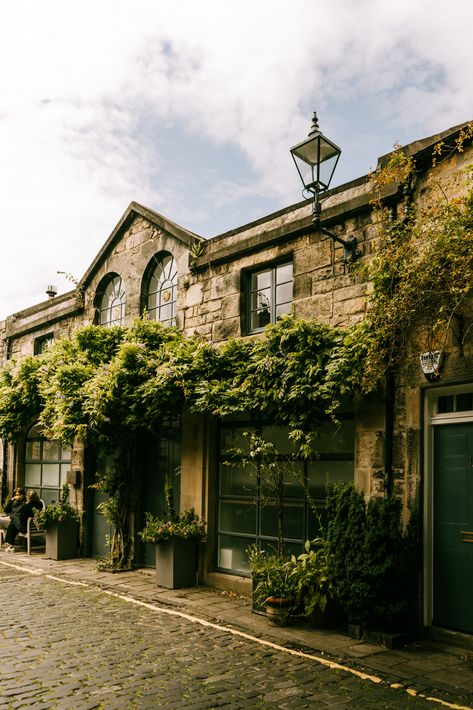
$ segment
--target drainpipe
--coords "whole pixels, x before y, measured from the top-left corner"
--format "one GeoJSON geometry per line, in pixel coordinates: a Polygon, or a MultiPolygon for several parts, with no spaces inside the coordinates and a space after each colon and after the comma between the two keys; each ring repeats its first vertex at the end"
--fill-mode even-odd
{"type": "MultiPolygon", "coordinates": [[[[5,501],[7,493],[7,483],[8,461],[8,450],[9,448],[8,443],[3,440],[3,467],[1,473],[1,489],[0,494],[2,503],[5,501]]],[[[5,347],[5,359],[7,360],[11,359],[12,339],[11,337],[7,337],[5,347]]]]}
{"type": "Polygon", "coordinates": [[[394,415],[395,393],[395,379],[393,370],[389,367],[386,373],[385,415],[385,440],[384,463],[384,472],[385,496],[390,497],[393,492],[393,457],[394,435],[394,415]]]}

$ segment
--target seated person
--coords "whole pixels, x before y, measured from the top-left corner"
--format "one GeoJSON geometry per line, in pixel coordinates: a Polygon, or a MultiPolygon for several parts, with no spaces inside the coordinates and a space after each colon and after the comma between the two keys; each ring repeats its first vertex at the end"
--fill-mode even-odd
{"type": "Polygon", "coordinates": [[[26,494],[24,488],[18,487],[14,489],[13,495],[4,507],[4,515],[0,516],[0,529],[6,531],[14,515],[18,513],[21,507],[26,501],[26,494]]]}
{"type": "Polygon", "coordinates": [[[18,532],[27,533],[27,524],[28,518],[33,517],[35,509],[41,510],[43,506],[35,490],[29,490],[26,497],[26,501],[21,507],[18,513],[14,515],[7,529],[5,540],[6,541],[5,548],[7,552],[14,552],[14,546],[16,537],[18,532]]]}

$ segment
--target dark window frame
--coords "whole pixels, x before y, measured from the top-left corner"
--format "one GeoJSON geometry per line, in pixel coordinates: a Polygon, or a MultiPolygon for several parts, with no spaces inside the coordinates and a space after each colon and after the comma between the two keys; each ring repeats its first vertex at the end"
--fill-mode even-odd
{"type": "Polygon", "coordinates": [[[177,288],[178,277],[177,262],[175,257],[171,252],[165,251],[161,251],[154,255],[145,270],[142,282],[140,304],[140,311],[142,314],[146,312],[148,319],[155,320],[163,324],[173,326],[177,325],[177,288]],[[168,271],[169,271],[168,278],[164,281],[170,281],[172,284],[165,289],[163,288],[150,292],[151,282],[158,269],[163,268],[163,262],[170,257],[171,261],[168,271]],[[152,308],[149,307],[149,300],[151,295],[156,294],[162,294],[167,291],[171,291],[169,302],[162,303],[160,295],[158,297],[158,302],[156,306],[152,308]],[[161,318],[161,311],[170,305],[171,307],[171,318],[161,318]],[[173,279],[168,279],[170,275],[173,279]]]}
{"type": "Polygon", "coordinates": [[[34,339],[34,354],[35,356],[43,354],[45,351],[45,346],[49,346],[54,340],[54,333],[52,332],[47,334],[40,336],[34,339]]]}
{"type": "Polygon", "coordinates": [[[96,324],[104,327],[123,326],[125,321],[125,311],[126,293],[123,287],[123,278],[117,273],[111,272],[102,279],[96,292],[94,303],[96,313],[95,322],[96,324]],[[110,287],[115,281],[118,285],[118,293],[116,298],[104,308],[104,300],[110,287]],[[113,318],[113,309],[118,306],[120,313],[119,318],[113,318]],[[107,313],[111,316],[105,320],[101,315],[107,313]]]}
{"type": "Polygon", "coordinates": [[[38,424],[34,424],[30,429],[25,438],[25,452],[24,475],[25,487],[36,490],[39,496],[48,504],[54,501],[58,502],[62,486],[66,482],[67,472],[71,469],[72,452],[70,447],[66,447],[58,440],[49,439],[43,435],[38,430],[38,424]],[[45,482],[44,477],[44,468],[48,465],[58,466],[58,486],[51,485],[45,482]],[[28,474],[27,465],[39,466],[40,480],[38,484],[27,480],[28,474]],[[59,453],[58,457],[51,458],[45,455],[45,445],[52,444],[57,447],[59,453]],[[28,452],[29,444],[36,444],[38,448],[38,456],[28,456],[28,452]],[[65,451],[69,453],[69,456],[64,456],[65,451]]]}
{"type": "MultiPolygon", "coordinates": [[[[223,476],[222,465],[229,457],[222,452],[222,430],[229,429],[253,430],[260,434],[265,429],[279,426],[267,420],[256,421],[247,418],[230,419],[220,422],[218,427],[217,472],[217,486],[215,500],[215,556],[214,563],[216,571],[242,576],[249,576],[249,572],[241,568],[233,569],[221,564],[222,539],[227,538],[240,539],[245,545],[245,549],[254,542],[259,549],[266,549],[275,554],[277,546],[276,535],[264,533],[265,522],[263,518],[270,505],[265,502],[260,480],[255,482],[256,496],[249,493],[223,492],[222,480],[223,476]],[[255,533],[232,530],[222,527],[223,509],[222,504],[256,506],[255,515],[255,533]]],[[[286,552],[298,554],[302,551],[306,539],[312,539],[318,535],[317,521],[301,488],[297,495],[285,495],[284,502],[286,509],[300,509],[302,536],[298,537],[285,536],[284,541],[286,552]]],[[[327,463],[348,462],[352,464],[354,477],[355,451],[355,439],[350,452],[323,452],[307,460],[297,456],[295,460],[300,463],[304,479],[308,483],[310,476],[309,467],[315,462],[327,463]]],[[[325,497],[313,497],[321,520],[325,523],[325,497]]],[[[338,414],[340,422],[354,422],[353,436],[355,436],[355,412],[345,411],[338,414]]],[[[332,423],[327,418],[327,424],[332,423]]],[[[285,459],[282,454],[279,459],[285,459]]]]}
{"type": "Polygon", "coordinates": [[[244,321],[242,331],[251,334],[263,332],[266,325],[276,323],[283,314],[290,313],[294,299],[294,278],[293,259],[292,255],[286,255],[279,260],[262,264],[257,268],[253,268],[244,272],[244,321]],[[287,285],[291,283],[291,299],[278,301],[277,290],[287,285]],[[255,279],[259,276],[263,276],[266,272],[269,276],[269,284],[263,288],[256,288],[255,279]],[[291,266],[291,279],[278,281],[278,271],[291,266]],[[254,304],[254,300],[258,293],[261,300],[264,298],[268,299],[267,306],[263,307],[254,304]],[[254,324],[255,315],[259,312],[261,320],[259,325],[254,324]],[[278,314],[278,309],[287,305],[282,314],[278,314]]]}

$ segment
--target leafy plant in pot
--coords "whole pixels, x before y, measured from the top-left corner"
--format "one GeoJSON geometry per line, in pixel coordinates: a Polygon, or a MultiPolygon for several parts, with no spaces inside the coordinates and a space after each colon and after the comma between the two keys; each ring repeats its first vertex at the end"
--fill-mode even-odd
{"type": "Polygon", "coordinates": [[[253,596],[254,609],[265,608],[268,620],[271,624],[281,626],[287,624],[291,613],[295,610],[297,604],[296,597],[296,581],[292,573],[291,560],[267,553],[258,549],[256,545],[252,545],[247,551],[250,569],[254,583],[253,596]]]}
{"type": "Polygon", "coordinates": [[[142,541],[156,545],[156,581],[159,586],[174,588],[194,586],[196,582],[197,558],[197,544],[203,541],[205,537],[205,521],[192,508],[179,513],[175,513],[171,486],[166,481],[166,500],[169,515],[169,519],[162,519],[149,513],[145,513],[145,526],[138,534],[142,541]]]}
{"type": "Polygon", "coordinates": [[[46,556],[58,560],[76,557],[77,553],[77,536],[79,517],[78,511],[69,504],[69,487],[66,482],[62,488],[58,504],[53,503],[47,506],[42,510],[35,511],[34,518],[36,523],[39,528],[45,530],[46,546],[46,556]]]}
{"type": "Polygon", "coordinates": [[[293,555],[291,559],[291,566],[296,592],[296,605],[299,613],[307,618],[312,625],[319,626],[328,626],[336,620],[336,606],[331,598],[330,589],[330,582],[327,569],[327,548],[326,541],[321,538],[305,541],[305,551],[297,557],[293,555]]]}

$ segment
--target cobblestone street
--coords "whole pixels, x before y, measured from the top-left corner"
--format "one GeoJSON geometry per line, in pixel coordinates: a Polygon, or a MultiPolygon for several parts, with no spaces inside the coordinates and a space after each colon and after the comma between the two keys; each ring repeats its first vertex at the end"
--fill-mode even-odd
{"type": "Polygon", "coordinates": [[[403,689],[361,678],[347,671],[334,669],[296,653],[284,652],[232,634],[216,624],[198,623],[178,613],[141,604],[77,583],[68,583],[38,574],[28,574],[12,567],[0,566],[0,595],[3,616],[0,708],[62,709],[181,708],[416,708],[439,707],[426,699],[411,696],[403,689]]]}

